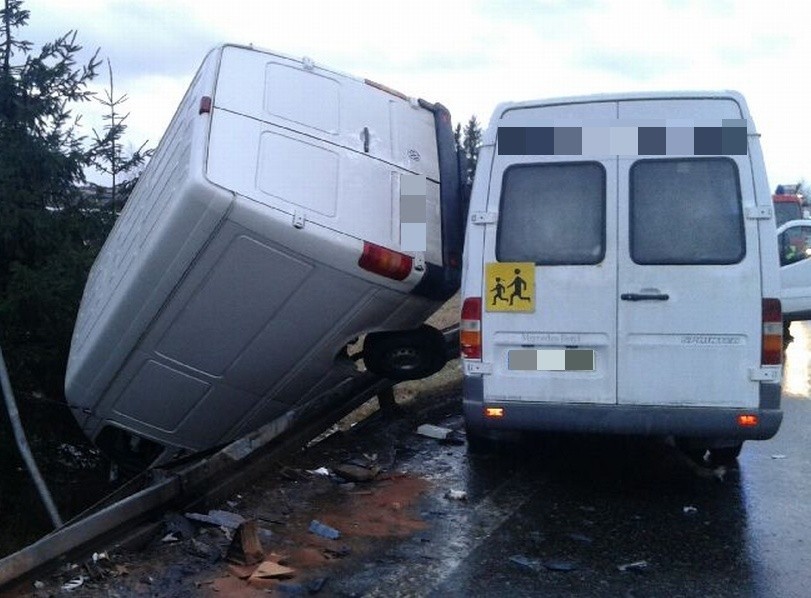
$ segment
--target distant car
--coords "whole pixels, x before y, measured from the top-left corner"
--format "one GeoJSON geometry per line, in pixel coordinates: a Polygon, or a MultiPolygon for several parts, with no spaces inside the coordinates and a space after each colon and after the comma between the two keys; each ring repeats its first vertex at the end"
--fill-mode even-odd
{"type": "Polygon", "coordinates": [[[781,286],[780,297],[783,309],[783,317],[786,322],[801,320],[811,320],[811,258],[811,220],[797,219],[785,223],[777,229],[777,234],[780,259],[780,276],[781,286]]]}

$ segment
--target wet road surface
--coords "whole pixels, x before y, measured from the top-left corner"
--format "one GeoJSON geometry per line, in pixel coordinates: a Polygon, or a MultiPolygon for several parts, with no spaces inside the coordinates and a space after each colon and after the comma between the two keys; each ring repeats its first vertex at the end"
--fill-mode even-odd
{"type": "MultiPolygon", "coordinates": [[[[349,595],[504,596],[733,596],[806,597],[811,595],[811,404],[810,381],[811,332],[805,323],[792,325],[795,341],[788,349],[783,400],[785,416],[781,430],[773,440],[746,443],[737,466],[729,467],[721,480],[706,469],[696,468],[676,450],[663,442],[621,438],[527,438],[495,456],[469,457],[463,447],[439,447],[428,440],[419,440],[411,466],[437,484],[424,498],[422,515],[432,526],[406,544],[398,543],[372,563],[342,576],[332,588],[349,595]],[[452,502],[442,496],[447,489],[467,490],[467,502],[452,502]]],[[[443,422],[451,428],[459,425],[458,418],[443,422]]]]}
{"type": "MultiPolygon", "coordinates": [[[[372,422],[346,434],[337,446],[329,440],[308,450],[299,468],[331,467],[344,455],[373,455],[390,473],[383,482],[357,483],[354,492],[345,493],[325,479],[315,485],[273,479],[245,490],[234,504],[221,506],[249,516],[279,510],[280,496],[287,507],[284,515],[265,516],[264,522],[285,519],[280,525],[263,523],[273,530],[274,551],[292,553],[302,568],[287,590],[303,591],[296,581],[327,577],[320,596],[712,596],[805,597],[811,595],[811,388],[811,334],[805,323],[791,327],[796,340],[788,349],[783,398],[784,423],[774,440],[746,443],[738,463],[719,475],[708,467],[700,467],[662,440],[607,437],[527,437],[490,456],[470,456],[464,445],[447,445],[412,433],[423,420],[458,429],[462,426],[458,399],[442,417],[372,422]],[[323,561],[323,546],[308,543],[307,525],[313,517],[346,531],[347,556],[323,561]],[[465,501],[447,497],[451,490],[466,492],[465,501]]],[[[214,587],[228,576],[226,564],[193,557],[179,544],[142,557],[152,563],[148,568],[132,557],[125,565],[131,573],[112,582],[87,587],[73,595],[155,595],[168,596],[263,595],[235,578],[231,586],[214,587]]],[[[219,531],[212,528],[197,536],[206,541],[219,531]]]]}

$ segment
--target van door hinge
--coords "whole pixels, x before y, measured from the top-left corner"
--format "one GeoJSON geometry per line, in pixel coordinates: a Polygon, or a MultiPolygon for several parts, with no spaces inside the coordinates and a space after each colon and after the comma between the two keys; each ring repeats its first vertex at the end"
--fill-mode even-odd
{"type": "Polygon", "coordinates": [[[296,210],[293,215],[293,219],[292,223],[294,227],[300,229],[304,228],[306,219],[305,213],[296,210]]]}
{"type": "Polygon", "coordinates": [[[761,219],[771,219],[773,215],[773,210],[771,206],[747,206],[745,210],[745,214],[747,219],[752,219],[756,220],[761,219]]]}
{"type": "Polygon", "coordinates": [[[471,215],[471,220],[473,224],[478,224],[482,225],[487,224],[492,224],[497,222],[498,213],[494,212],[473,212],[471,215]]]}
{"type": "Polygon", "coordinates": [[[756,381],[780,382],[781,372],[779,368],[774,368],[754,367],[749,369],[749,380],[756,381]]]}
{"type": "Polygon", "coordinates": [[[468,374],[492,374],[493,368],[492,363],[475,361],[471,361],[463,360],[465,373],[468,374]]]}

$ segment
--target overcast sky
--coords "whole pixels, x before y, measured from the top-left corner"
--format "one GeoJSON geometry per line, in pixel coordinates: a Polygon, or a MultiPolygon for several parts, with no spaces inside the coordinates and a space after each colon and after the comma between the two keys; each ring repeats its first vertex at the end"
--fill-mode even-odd
{"type": "MultiPolygon", "coordinates": [[[[146,140],[156,145],[208,48],[224,42],[248,43],[298,57],[306,55],[319,64],[380,82],[408,94],[447,105],[456,121],[465,121],[474,113],[486,125],[497,102],[619,91],[658,90],[734,89],[744,93],[761,137],[771,186],[811,178],[811,95],[804,89],[811,70],[809,34],[811,3],[787,1],[610,0],[519,0],[498,2],[315,0],[281,1],[249,0],[25,0],[32,17],[22,36],[38,44],[74,28],[88,53],[98,47],[112,61],[117,89],[130,95],[128,141],[136,146],[146,140]]],[[[93,107],[83,108],[88,125],[93,123],[93,107]]]]}

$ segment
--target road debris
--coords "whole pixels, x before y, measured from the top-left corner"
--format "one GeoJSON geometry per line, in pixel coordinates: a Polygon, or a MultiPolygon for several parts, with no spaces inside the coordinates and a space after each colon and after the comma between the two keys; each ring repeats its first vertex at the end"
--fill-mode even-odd
{"type": "Polygon", "coordinates": [[[787,457],[785,454],[774,454],[770,456],[772,457],[771,458],[775,460],[784,459],[787,457]]]}
{"type": "Polygon", "coordinates": [[[230,562],[243,565],[253,565],[262,562],[265,556],[259,537],[257,524],[256,520],[251,519],[246,521],[239,525],[235,532],[226,554],[226,559],[230,562]]]}
{"type": "Polygon", "coordinates": [[[244,517],[236,513],[219,510],[210,510],[207,515],[198,513],[184,513],[185,517],[191,520],[214,525],[231,529],[236,529],[241,524],[246,521],[244,517]]]}
{"type": "Polygon", "coordinates": [[[295,569],[282,565],[277,562],[271,560],[267,560],[258,565],[250,577],[262,579],[282,579],[294,577],[295,569]]]}
{"type": "Polygon", "coordinates": [[[532,559],[527,557],[523,555],[514,555],[509,557],[509,561],[518,566],[524,569],[527,569],[536,572],[540,571],[542,566],[540,560],[536,559],[532,559]]]}
{"type": "Polygon", "coordinates": [[[222,556],[218,548],[195,538],[192,538],[186,548],[186,551],[190,554],[205,559],[210,562],[213,563],[219,560],[222,556]]]}
{"type": "Polygon", "coordinates": [[[171,543],[178,542],[179,540],[178,534],[174,532],[170,532],[161,538],[161,542],[164,543],[171,543]]]}
{"type": "Polygon", "coordinates": [[[593,540],[592,538],[584,534],[575,532],[567,534],[567,537],[578,542],[585,544],[592,544],[593,540]]]}
{"type": "Polygon", "coordinates": [[[346,463],[336,466],[334,469],[335,473],[342,478],[351,482],[367,482],[375,479],[381,471],[380,467],[376,465],[369,467],[361,466],[351,463],[346,463]]]}
{"type": "Polygon", "coordinates": [[[45,583],[41,581],[37,580],[33,582],[34,589],[41,590],[45,588],[45,583]]]}
{"type": "Polygon", "coordinates": [[[331,471],[327,468],[323,466],[313,470],[305,470],[312,475],[323,476],[327,477],[331,475],[331,471]]]}
{"type": "Polygon", "coordinates": [[[80,576],[71,580],[67,582],[62,585],[62,590],[68,591],[72,591],[79,588],[83,585],[87,578],[81,574],[80,576]]]}
{"type": "Polygon", "coordinates": [[[327,577],[318,577],[311,580],[307,583],[307,589],[310,594],[316,594],[320,592],[324,587],[328,579],[327,577]]]}
{"type": "Polygon", "coordinates": [[[444,497],[451,500],[466,501],[467,499],[467,495],[466,491],[452,489],[445,493],[444,497]]]}
{"type": "Polygon", "coordinates": [[[621,572],[626,572],[630,571],[635,572],[640,572],[646,569],[649,565],[648,561],[644,560],[641,560],[632,562],[618,565],[617,569],[621,572]]]}
{"type": "Polygon", "coordinates": [[[340,538],[341,534],[338,530],[320,522],[317,520],[312,520],[308,529],[308,531],[325,538],[334,540],[340,538]]]}
{"type": "Polygon", "coordinates": [[[573,561],[561,560],[550,560],[546,561],[543,561],[542,564],[545,568],[551,571],[565,572],[572,571],[576,570],[580,568],[579,564],[573,561]]]}
{"type": "Polygon", "coordinates": [[[192,538],[195,534],[195,527],[188,518],[183,516],[178,513],[173,512],[165,515],[163,519],[164,527],[167,534],[174,534],[181,538],[186,539],[192,538]]]}
{"type": "Polygon", "coordinates": [[[416,431],[417,434],[428,438],[432,438],[438,440],[445,440],[453,431],[453,430],[431,424],[423,424],[418,427],[416,431]]]}
{"type": "Polygon", "coordinates": [[[683,507],[683,513],[687,515],[691,515],[696,513],[698,512],[698,508],[692,505],[688,505],[683,507]]]}

